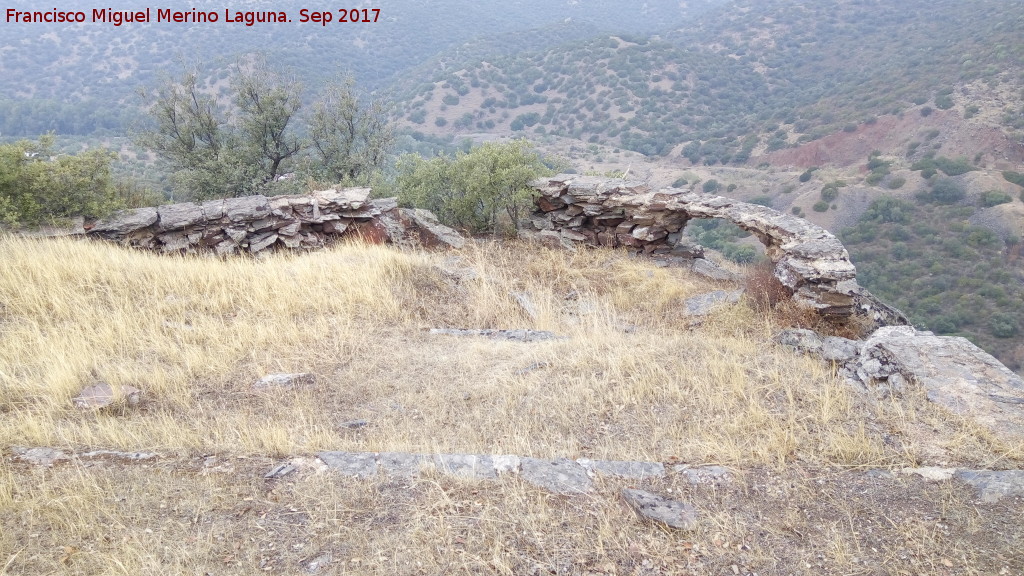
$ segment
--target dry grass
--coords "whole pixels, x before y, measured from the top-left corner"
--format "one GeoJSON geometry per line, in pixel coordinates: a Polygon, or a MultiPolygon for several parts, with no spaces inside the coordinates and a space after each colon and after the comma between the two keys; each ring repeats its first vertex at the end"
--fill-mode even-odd
{"type": "MultiPolygon", "coordinates": [[[[78,241],[0,238],[0,448],[14,445],[159,451],[170,464],[115,472],[113,467],[36,470],[0,463],[0,524],[17,528],[0,531],[0,573],[248,573],[262,569],[291,574],[312,551],[306,548],[263,554],[271,521],[285,546],[317,546],[363,561],[342,566],[355,573],[531,573],[530,561],[561,574],[557,558],[595,572],[666,564],[666,553],[692,555],[680,537],[640,525],[621,530],[622,502],[602,496],[564,500],[509,481],[487,488],[429,477],[407,488],[350,481],[301,480],[282,497],[265,491],[259,475],[272,457],[333,450],[484,453],[715,463],[785,475],[795,468],[824,467],[829,470],[913,465],[1020,466],[1009,450],[913,394],[885,402],[866,401],[815,360],[785,353],[770,338],[787,321],[785,315],[744,305],[721,308],[697,326],[682,314],[684,298],[716,288],[680,270],[662,269],[612,251],[563,252],[515,244],[480,243],[457,253],[429,253],[353,244],[311,254],[228,259],[167,257],[78,241]],[[139,409],[82,413],[69,401],[81,388],[99,381],[141,388],[145,396],[139,409]],[[566,339],[531,344],[429,335],[429,327],[550,329],[566,339]],[[255,391],[252,382],[272,372],[314,372],[318,383],[305,389],[255,391]],[[207,453],[237,460],[234,473],[210,474],[193,463],[207,453]],[[306,516],[305,525],[291,527],[287,503],[306,516]],[[509,293],[526,293],[535,310],[531,316],[509,293]],[[340,423],[365,418],[370,426],[350,431],[340,423]]],[[[729,509],[751,492],[705,497],[714,511],[691,544],[699,549],[727,533],[769,546],[770,540],[729,509]]],[[[837,528],[820,553],[837,559],[862,554],[851,530],[837,528]]],[[[765,565],[771,547],[748,553],[751,565],[765,565]]],[[[708,551],[686,566],[730,567],[700,560],[722,556],[708,551]]],[[[809,489],[793,501],[814,502],[821,488],[809,489]]]]}

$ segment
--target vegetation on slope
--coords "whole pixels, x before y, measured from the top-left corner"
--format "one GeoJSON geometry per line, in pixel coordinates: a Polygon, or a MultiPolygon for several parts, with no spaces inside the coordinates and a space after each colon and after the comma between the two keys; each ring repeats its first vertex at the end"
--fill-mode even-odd
{"type": "Polygon", "coordinates": [[[1024,324],[1024,268],[1020,264],[1020,240],[1006,242],[989,229],[969,224],[966,219],[975,212],[975,207],[955,204],[963,197],[963,190],[952,180],[940,180],[933,188],[919,195],[916,203],[883,196],[875,200],[857,225],[843,231],[841,237],[857,267],[859,281],[884,300],[907,312],[914,323],[937,333],[965,336],[994,355],[1010,368],[1019,371],[1024,367],[1024,348],[1020,337],[1024,324]]]}

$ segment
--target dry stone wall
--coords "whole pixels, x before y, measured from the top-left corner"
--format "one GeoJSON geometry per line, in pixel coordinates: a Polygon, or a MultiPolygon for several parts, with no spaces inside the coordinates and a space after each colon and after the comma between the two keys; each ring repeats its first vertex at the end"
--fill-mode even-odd
{"type": "Polygon", "coordinates": [[[859,309],[872,314],[879,324],[908,324],[906,318],[897,311],[879,302],[857,284],[855,268],[841,242],[829,232],[801,218],[764,207],[719,196],[669,188],[653,190],[643,182],[563,174],[534,182],[533,187],[539,193],[531,223],[538,237],[556,242],[581,242],[591,246],[632,247],[645,253],[668,254],[700,258],[704,253],[681,234],[687,222],[695,218],[719,218],[729,221],[754,234],[765,246],[767,255],[775,265],[775,276],[793,294],[793,298],[814,308],[824,315],[849,316],[859,309]]]}
{"type": "Polygon", "coordinates": [[[369,200],[369,187],[319,191],[308,195],[264,197],[260,195],[216,200],[200,203],[191,202],[123,211],[84,227],[84,233],[89,236],[121,242],[137,247],[168,252],[190,252],[211,251],[221,255],[242,252],[254,253],[273,248],[320,248],[333,239],[348,235],[359,235],[374,242],[413,243],[429,247],[438,246],[462,247],[464,240],[457,232],[438,223],[433,214],[424,210],[398,208],[395,198],[369,200]]]}

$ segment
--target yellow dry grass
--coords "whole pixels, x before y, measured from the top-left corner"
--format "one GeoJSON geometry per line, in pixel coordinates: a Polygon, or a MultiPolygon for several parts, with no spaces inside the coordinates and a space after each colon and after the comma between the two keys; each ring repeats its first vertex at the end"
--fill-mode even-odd
{"type": "MultiPolygon", "coordinates": [[[[0,444],[165,451],[179,454],[220,452],[285,455],[328,449],[487,453],[781,466],[794,461],[855,466],[908,465],[927,458],[905,447],[896,450],[882,439],[913,424],[904,411],[888,411],[862,399],[815,360],[787,353],[770,343],[777,319],[744,306],[724,307],[697,326],[681,313],[684,298],[715,288],[681,270],[663,269],[613,251],[562,252],[521,245],[482,243],[458,253],[429,253],[353,243],[312,254],[276,254],[261,258],[168,257],[83,241],[3,238],[0,247],[0,444]],[[140,388],[145,396],[141,409],[82,413],[70,401],[83,387],[101,381],[140,388]],[[566,339],[530,344],[428,334],[431,327],[528,328],[555,331],[566,339]],[[253,390],[254,380],[275,372],[313,372],[318,384],[299,390],[253,390]],[[356,434],[339,424],[365,418],[372,425],[356,434]],[[526,294],[535,311],[529,315],[510,294],[526,294]]],[[[967,438],[948,457],[999,460],[999,447],[967,438]]],[[[910,398],[911,413],[935,413],[936,409],[910,398]]]]}
{"type": "Polygon", "coordinates": [[[998,505],[975,507],[966,491],[929,486],[914,478],[871,482],[841,474],[845,469],[923,465],[1012,466],[1020,460],[983,431],[946,414],[915,394],[879,402],[865,399],[817,361],[791,354],[772,344],[772,335],[798,314],[743,305],[725,306],[698,323],[682,313],[685,298],[722,287],[612,251],[554,251],[516,243],[478,243],[458,252],[432,253],[350,243],[317,253],[227,259],[163,256],[81,241],[1,237],[0,242],[0,446],[52,446],[65,449],[153,450],[163,455],[156,463],[131,464],[97,461],[40,468],[0,459],[0,574],[304,573],[320,557],[320,573],[345,574],[860,574],[898,567],[906,573],[989,573],[1018,568],[1019,530],[1004,530],[1011,515],[998,505]],[[726,486],[691,486],[676,476],[645,482],[643,487],[693,502],[702,513],[693,533],[676,533],[638,520],[617,495],[625,481],[597,480],[594,493],[569,498],[546,493],[511,477],[489,484],[428,474],[418,479],[353,479],[305,472],[267,483],[261,476],[280,457],[324,450],[508,453],[540,457],[635,459],[732,466],[737,480],[726,486]],[[70,399],[84,387],[100,381],[143,389],[141,406],[91,412],[75,409],[70,399]],[[433,327],[541,329],[563,335],[561,340],[524,343],[428,334],[433,327]],[[306,388],[254,390],[255,379],[276,372],[313,372],[317,383],[306,388]],[[342,422],[365,419],[369,426],[351,431],[342,422]],[[511,294],[527,294],[531,314],[511,294]]]}

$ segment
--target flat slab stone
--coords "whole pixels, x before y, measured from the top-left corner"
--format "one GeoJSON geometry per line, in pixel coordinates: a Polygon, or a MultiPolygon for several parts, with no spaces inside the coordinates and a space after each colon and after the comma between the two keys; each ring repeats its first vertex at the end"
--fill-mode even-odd
{"type": "Polygon", "coordinates": [[[377,474],[378,467],[375,453],[336,452],[321,452],[316,455],[330,468],[346,475],[362,478],[372,477],[377,474]]]}
{"type": "Polygon", "coordinates": [[[71,456],[65,452],[58,449],[47,447],[37,447],[33,448],[13,447],[14,460],[34,465],[49,467],[58,462],[70,460],[71,456]]]}
{"type": "Polygon", "coordinates": [[[406,477],[413,477],[420,473],[424,465],[432,461],[430,457],[426,455],[397,452],[385,452],[379,454],[377,460],[379,468],[387,474],[391,476],[406,477]]]}
{"type": "Polygon", "coordinates": [[[558,339],[564,338],[548,331],[521,329],[504,330],[496,329],[448,329],[436,328],[430,330],[430,334],[435,335],[470,336],[481,336],[496,340],[504,340],[524,342],[534,342],[558,339]]]}
{"type": "Polygon", "coordinates": [[[588,472],[605,476],[634,479],[659,478],[665,476],[665,468],[662,463],[633,461],[609,461],[582,459],[575,461],[582,466],[588,472]]]}
{"type": "Polygon", "coordinates": [[[974,487],[977,491],[982,502],[993,503],[1006,498],[1024,498],[1024,470],[994,471],[983,471],[961,470],[956,473],[955,477],[974,487]]]}
{"type": "Polygon", "coordinates": [[[311,385],[315,383],[315,375],[311,373],[281,373],[267,375],[261,378],[253,384],[253,388],[292,388],[305,385],[311,385]]]}
{"type": "Polygon", "coordinates": [[[647,491],[625,488],[621,493],[626,502],[643,517],[662,523],[672,528],[684,530],[693,529],[696,523],[697,511],[692,505],[669,499],[647,491]]]}
{"type": "Polygon", "coordinates": [[[743,292],[742,290],[730,291],[719,290],[689,298],[684,303],[686,314],[692,316],[703,316],[709,314],[720,305],[737,303],[743,292]]]}
{"type": "Polygon", "coordinates": [[[553,460],[547,460],[531,458],[522,458],[521,474],[524,480],[531,484],[559,494],[577,494],[589,492],[592,482],[584,468],[575,462],[564,458],[553,460]]]}
{"type": "Polygon", "coordinates": [[[986,427],[996,436],[1009,443],[1024,442],[1024,381],[994,358],[964,338],[936,335],[907,326],[878,328],[861,346],[857,374],[865,384],[881,381],[905,380],[925,388],[929,400],[986,427]]]}
{"type": "Polygon", "coordinates": [[[726,467],[716,466],[692,467],[684,465],[676,465],[671,468],[674,473],[685,476],[688,482],[693,485],[719,483],[729,480],[730,473],[726,467]]]}
{"type": "Polygon", "coordinates": [[[496,479],[497,475],[493,461],[489,455],[438,454],[434,458],[435,466],[443,473],[461,477],[485,479],[496,479]]]}

